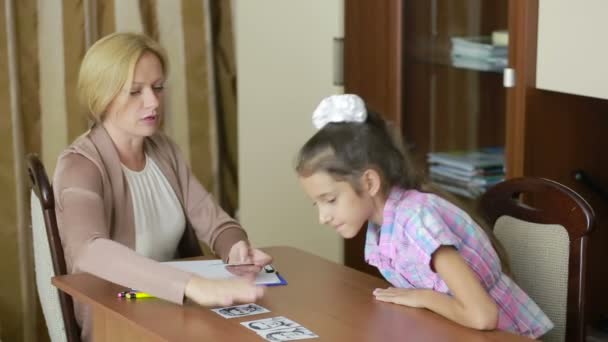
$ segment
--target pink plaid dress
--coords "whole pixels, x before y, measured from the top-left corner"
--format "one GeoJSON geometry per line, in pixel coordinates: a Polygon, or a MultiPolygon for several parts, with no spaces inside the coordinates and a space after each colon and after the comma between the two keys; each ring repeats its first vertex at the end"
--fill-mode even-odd
{"type": "Polygon", "coordinates": [[[372,224],[368,226],[365,251],[365,258],[368,263],[376,267],[393,286],[401,288],[428,288],[442,293],[451,294],[446,284],[430,267],[431,256],[441,245],[450,245],[456,248],[499,307],[498,329],[536,338],[544,334],[552,328],[553,324],[532,299],[502,271],[499,259],[486,234],[465,212],[439,196],[414,190],[405,191],[395,187],[390,193],[383,212],[383,223],[381,227],[372,224]]]}

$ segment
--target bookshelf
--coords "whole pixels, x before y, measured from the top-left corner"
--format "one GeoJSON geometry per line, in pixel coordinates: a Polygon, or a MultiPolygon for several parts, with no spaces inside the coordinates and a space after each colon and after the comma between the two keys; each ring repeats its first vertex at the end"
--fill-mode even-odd
{"type": "Polygon", "coordinates": [[[505,146],[505,90],[502,86],[502,75],[495,70],[487,71],[455,66],[451,54],[457,47],[452,42],[463,37],[490,37],[493,31],[507,29],[507,0],[501,0],[488,2],[473,0],[443,1],[407,0],[401,2],[403,9],[402,28],[403,36],[402,47],[403,53],[402,64],[404,77],[402,85],[403,100],[402,119],[402,129],[407,142],[414,147],[413,153],[419,167],[427,170],[426,156],[430,152],[445,152],[457,150],[473,150],[486,147],[505,146]]]}
{"type": "MultiPolygon", "coordinates": [[[[588,318],[590,322],[608,312],[608,268],[601,264],[608,256],[608,200],[605,195],[608,184],[608,165],[604,158],[608,143],[604,133],[608,131],[608,100],[553,92],[536,88],[536,67],[548,61],[537,60],[537,32],[540,0],[389,0],[383,1],[349,0],[345,2],[345,91],[360,94],[371,108],[401,127],[406,141],[414,153],[415,161],[420,167],[427,168],[426,153],[448,150],[470,150],[487,147],[504,146],[507,177],[532,176],[550,178],[568,186],[582,195],[594,208],[597,224],[589,243],[588,286],[588,318]],[[515,69],[515,87],[503,88],[501,73],[454,67],[450,56],[452,36],[486,36],[500,29],[507,29],[509,34],[508,67],[515,69]],[[583,170],[592,182],[577,181],[577,170],[583,170]]],[[[362,256],[364,235],[345,242],[345,264],[374,274],[374,269],[366,267],[362,256]]],[[[558,18],[560,23],[569,23],[569,18],[558,18]]],[[[576,3],[577,14],[584,4],[576,3]]],[[[596,42],[604,38],[599,31],[596,42]]],[[[570,25],[564,25],[573,30],[577,29],[570,25]]]]}

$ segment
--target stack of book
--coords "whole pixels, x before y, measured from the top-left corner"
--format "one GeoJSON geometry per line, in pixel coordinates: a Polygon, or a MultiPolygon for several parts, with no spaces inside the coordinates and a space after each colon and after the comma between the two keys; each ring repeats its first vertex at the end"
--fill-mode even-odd
{"type": "Polygon", "coordinates": [[[452,45],[451,54],[452,65],[456,67],[485,71],[501,71],[508,66],[508,47],[491,36],[477,36],[475,37],[452,37],[451,40],[452,45]]]}
{"type": "Polygon", "coordinates": [[[490,187],[504,180],[505,176],[504,161],[504,149],[500,148],[493,148],[473,151],[432,152],[427,154],[427,159],[429,166],[429,175],[432,182],[439,187],[446,191],[470,198],[476,198],[490,187]]]}

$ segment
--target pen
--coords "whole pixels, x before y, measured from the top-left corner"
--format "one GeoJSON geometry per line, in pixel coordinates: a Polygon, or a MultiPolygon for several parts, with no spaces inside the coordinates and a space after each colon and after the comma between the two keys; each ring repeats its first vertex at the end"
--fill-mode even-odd
{"type": "Polygon", "coordinates": [[[139,292],[135,289],[131,288],[131,289],[119,292],[117,295],[118,298],[126,298],[126,294],[130,292],[139,292]]]}
{"type": "Polygon", "coordinates": [[[228,263],[230,264],[225,264],[226,267],[230,267],[243,266],[255,266],[255,264],[253,263],[228,263]]]}
{"type": "Polygon", "coordinates": [[[131,299],[148,298],[152,298],[155,297],[151,295],[146,293],[140,292],[130,292],[126,293],[126,298],[131,299]]]}

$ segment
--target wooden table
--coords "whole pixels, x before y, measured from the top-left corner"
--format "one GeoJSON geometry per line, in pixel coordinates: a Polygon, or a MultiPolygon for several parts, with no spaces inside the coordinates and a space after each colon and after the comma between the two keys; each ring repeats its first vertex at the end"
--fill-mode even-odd
{"type": "Polygon", "coordinates": [[[388,286],[385,281],[294,248],[286,247],[272,247],[264,249],[276,259],[273,264],[288,282],[287,286],[269,287],[264,298],[257,303],[269,309],[271,313],[232,319],[225,319],[208,309],[191,303],[181,306],[158,299],[151,298],[131,301],[117,298],[116,294],[124,288],[88,274],[82,274],[54,277],[52,283],[79,301],[90,304],[93,308],[93,333],[96,341],[263,341],[263,339],[239,324],[239,322],[283,315],[297,322],[320,336],[317,341],[529,341],[529,339],[503,332],[481,332],[463,327],[429,311],[375,301],[371,291],[375,288],[388,286]]]}

